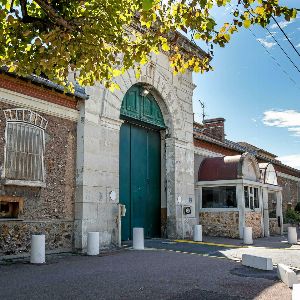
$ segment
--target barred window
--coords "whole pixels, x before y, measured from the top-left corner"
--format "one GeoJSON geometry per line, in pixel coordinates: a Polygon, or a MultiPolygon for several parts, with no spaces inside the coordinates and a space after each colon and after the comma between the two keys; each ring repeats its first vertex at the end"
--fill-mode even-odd
{"type": "Polygon", "coordinates": [[[44,131],[47,125],[47,120],[36,113],[26,109],[10,109],[4,111],[6,119],[6,137],[5,156],[4,175],[6,179],[13,180],[17,180],[37,182],[44,182],[44,144],[45,146],[44,137],[44,131]]]}

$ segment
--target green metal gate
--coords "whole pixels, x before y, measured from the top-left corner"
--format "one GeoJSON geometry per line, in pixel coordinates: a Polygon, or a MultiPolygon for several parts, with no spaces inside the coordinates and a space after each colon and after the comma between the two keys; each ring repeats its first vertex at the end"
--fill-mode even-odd
{"type": "Polygon", "coordinates": [[[127,240],[132,239],[132,227],[144,227],[145,237],[160,237],[161,205],[161,142],[159,129],[165,128],[160,110],[157,104],[152,96],[142,97],[140,91],[141,87],[135,86],[127,92],[122,105],[121,117],[127,120],[121,127],[120,134],[120,155],[119,159],[120,173],[119,179],[120,189],[120,203],[126,205],[126,216],[122,218],[122,240],[127,240]],[[145,115],[145,104],[149,106],[150,102],[150,113],[154,114],[155,118],[148,113],[147,118],[141,116],[145,115]],[[158,123],[154,120],[160,117],[158,123]],[[136,111],[132,113],[134,107],[136,111]],[[131,114],[130,119],[127,114],[131,114]],[[129,105],[130,111],[128,110],[129,105]]]}

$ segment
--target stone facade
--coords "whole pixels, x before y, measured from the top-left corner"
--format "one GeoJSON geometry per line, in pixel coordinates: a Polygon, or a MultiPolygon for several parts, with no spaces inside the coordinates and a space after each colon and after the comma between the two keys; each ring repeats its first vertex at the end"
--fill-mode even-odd
{"type": "Polygon", "coordinates": [[[300,201],[300,180],[291,176],[290,177],[279,175],[278,178],[278,183],[283,189],[282,196],[283,194],[283,205],[282,209],[284,214],[286,212],[288,208],[295,208],[296,204],[300,201]]]}
{"type": "Polygon", "coordinates": [[[269,221],[269,225],[270,235],[280,235],[281,233],[280,227],[278,226],[278,222],[277,218],[270,218],[269,221]]]}
{"type": "Polygon", "coordinates": [[[234,238],[239,238],[239,212],[200,212],[199,217],[199,221],[202,226],[203,230],[203,234],[210,236],[214,236],[234,238]]]}
{"type": "Polygon", "coordinates": [[[261,217],[261,213],[259,212],[245,212],[245,226],[248,227],[252,227],[253,238],[256,238],[263,237],[263,233],[261,217]]]}
{"type": "Polygon", "coordinates": [[[138,80],[134,71],[130,70],[116,79],[121,89],[111,92],[99,84],[85,89],[90,98],[81,109],[81,115],[78,129],[77,192],[75,210],[75,247],[81,249],[86,247],[86,232],[92,230],[100,231],[101,246],[118,243],[119,235],[118,221],[119,185],[119,146],[120,128],[123,122],[120,118],[120,110],[123,99],[129,88],[135,84],[147,85],[158,104],[163,115],[167,130],[161,132],[162,140],[162,165],[161,176],[162,180],[161,201],[161,208],[166,210],[166,232],[168,237],[174,237],[181,236],[182,231],[192,232],[191,228],[196,224],[194,186],[194,158],[193,135],[193,118],[192,97],[195,86],[192,82],[192,72],[187,72],[182,75],[175,76],[170,68],[168,56],[162,54],[152,55],[151,62],[143,67],[141,71],[141,76],[138,80]],[[179,196],[192,207],[192,214],[186,217],[186,221],[181,223],[181,206],[176,202],[179,196]],[[112,190],[117,193],[117,200],[111,200],[109,195],[112,190]],[[181,230],[184,223],[185,228],[181,230]]]}
{"type": "MultiPolygon", "coordinates": [[[[22,86],[22,90],[18,91],[16,86],[10,90],[0,88],[0,94],[1,98],[0,107],[0,167],[2,173],[4,160],[5,134],[6,121],[2,110],[24,106],[38,113],[48,121],[48,125],[45,131],[45,150],[44,154],[45,176],[45,186],[28,186],[25,181],[20,185],[7,185],[3,176],[0,185],[0,198],[14,197],[22,200],[23,207],[22,212],[17,219],[0,219],[0,255],[20,254],[29,251],[31,234],[42,233],[46,234],[46,250],[63,251],[73,249],[74,241],[74,215],[76,164],[77,122],[78,112],[72,108],[73,104],[66,106],[61,106],[57,104],[49,104],[44,99],[34,98],[25,94],[33,94],[36,87],[47,99],[47,90],[27,84],[28,93],[24,90],[26,86],[22,86]]],[[[61,98],[67,101],[65,96],[61,98]]],[[[67,100],[73,103],[73,99],[67,100]]],[[[58,99],[62,96],[57,94],[58,99]]]]}

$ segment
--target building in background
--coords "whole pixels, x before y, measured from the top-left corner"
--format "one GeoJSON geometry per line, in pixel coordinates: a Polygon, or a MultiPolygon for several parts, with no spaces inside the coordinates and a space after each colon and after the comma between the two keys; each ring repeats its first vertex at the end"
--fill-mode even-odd
{"type": "Polygon", "coordinates": [[[204,233],[212,235],[234,237],[242,237],[242,226],[253,226],[254,237],[268,236],[270,234],[278,234],[282,233],[283,216],[289,208],[294,208],[299,199],[300,191],[300,171],[282,164],[273,154],[244,142],[236,143],[225,139],[224,118],[215,118],[217,119],[204,120],[203,124],[194,123],[195,167],[195,180],[198,193],[199,213],[199,222],[203,225],[204,233]]]}

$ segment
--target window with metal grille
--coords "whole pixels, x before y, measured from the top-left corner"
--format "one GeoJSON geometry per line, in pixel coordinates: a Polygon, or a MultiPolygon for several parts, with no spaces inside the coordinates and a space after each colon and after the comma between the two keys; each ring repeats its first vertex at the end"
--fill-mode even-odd
{"type": "Polygon", "coordinates": [[[25,109],[10,109],[4,111],[6,119],[6,137],[5,156],[4,175],[7,180],[18,180],[36,182],[44,182],[44,149],[45,145],[44,138],[44,131],[47,125],[47,121],[42,117],[36,113],[25,109]]]}

